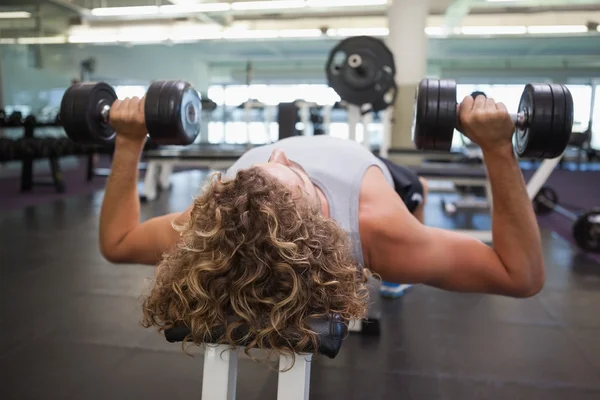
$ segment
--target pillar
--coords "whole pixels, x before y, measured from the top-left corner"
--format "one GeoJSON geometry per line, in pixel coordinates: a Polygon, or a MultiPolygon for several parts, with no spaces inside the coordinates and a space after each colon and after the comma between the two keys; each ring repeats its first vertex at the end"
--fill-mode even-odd
{"type": "MultiPolygon", "coordinates": [[[[194,60],[192,65],[193,71],[191,77],[191,83],[200,94],[204,97],[208,97],[208,89],[210,85],[210,69],[207,63],[199,60],[194,60]]],[[[211,112],[205,112],[207,111],[201,113],[202,117],[199,138],[196,142],[208,143],[208,138],[209,124],[211,117],[211,112]]]]}
{"type": "Polygon", "coordinates": [[[392,112],[391,137],[390,144],[392,148],[413,148],[412,139],[412,125],[415,90],[420,80],[425,77],[427,65],[427,37],[425,31],[429,7],[429,0],[393,0],[388,10],[388,19],[389,35],[386,43],[394,55],[396,67],[396,82],[398,89],[397,98],[392,112]]]}

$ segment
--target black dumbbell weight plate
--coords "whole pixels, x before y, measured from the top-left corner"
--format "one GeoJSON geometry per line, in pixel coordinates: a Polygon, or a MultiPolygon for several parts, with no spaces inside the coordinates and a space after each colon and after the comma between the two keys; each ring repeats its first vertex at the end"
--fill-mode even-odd
{"type": "Polygon", "coordinates": [[[435,150],[447,151],[448,153],[451,149],[452,141],[457,121],[456,85],[455,81],[447,80],[441,80],[439,83],[439,92],[438,115],[437,128],[434,132],[434,136],[435,150]]]}
{"type": "Polygon", "coordinates": [[[200,131],[201,107],[201,100],[196,90],[184,81],[158,81],[151,84],[146,95],[145,106],[145,114],[146,124],[151,140],[155,143],[161,145],[188,145],[194,142],[200,131]]]}
{"type": "Polygon", "coordinates": [[[575,223],[573,227],[573,235],[577,243],[583,250],[591,252],[600,253],[600,210],[596,209],[582,215],[575,223]]]}
{"type": "Polygon", "coordinates": [[[543,158],[555,158],[560,156],[565,150],[568,144],[572,131],[574,114],[572,95],[566,86],[557,84],[550,85],[553,95],[553,121],[552,130],[545,135],[546,145],[545,152],[543,158]]]}
{"type": "Polygon", "coordinates": [[[413,140],[417,149],[422,150],[429,150],[450,151],[452,140],[456,123],[457,114],[456,107],[456,86],[453,81],[432,79],[424,79],[419,84],[416,93],[415,108],[413,118],[413,140]]]}
{"type": "Polygon", "coordinates": [[[107,144],[113,142],[116,134],[110,125],[104,121],[101,115],[101,111],[104,105],[110,106],[117,98],[115,91],[111,86],[102,82],[100,83],[81,83],[73,85],[67,89],[62,99],[60,111],[60,121],[68,137],[75,142],[82,144],[107,144]]]}
{"type": "Polygon", "coordinates": [[[519,113],[523,112],[526,116],[525,125],[516,128],[516,135],[515,150],[520,157],[543,158],[552,158],[562,154],[568,141],[572,125],[572,100],[568,98],[558,85],[540,84],[529,84],[525,88],[519,104],[519,113]]]}
{"type": "Polygon", "coordinates": [[[378,103],[394,84],[394,79],[396,70],[393,55],[381,39],[365,36],[358,36],[345,39],[339,43],[330,51],[328,60],[326,64],[326,73],[329,86],[334,89],[341,99],[351,104],[361,106],[365,104],[371,104],[378,103]]]}
{"type": "Polygon", "coordinates": [[[550,213],[554,210],[554,206],[558,203],[558,196],[555,190],[547,186],[543,186],[540,190],[536,195],[533,200],[533,204],[534,212],[538,215],[545,215],[550,213]]]}

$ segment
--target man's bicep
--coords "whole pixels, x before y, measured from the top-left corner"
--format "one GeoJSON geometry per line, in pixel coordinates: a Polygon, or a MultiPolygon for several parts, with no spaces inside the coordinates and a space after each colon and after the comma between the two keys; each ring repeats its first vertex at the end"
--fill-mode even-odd
{"type": "Polygon", "coordinates": [[[129,233],[119,245],[119,258],[125,262],[141,264],[154,265],[159,262],[163,254],[174,246],[179,239],[179,233],[174,229],[173,224],[183,224],[189,217],[189,209],[182,213],[174,213],[152,218],[142,223],[129,233]]]}
{"type": "Polygon", "coordinates": [[[378,272],[384,280],[401,283],[422,283],[448,290],[466,292],[505,293],[511,282],[510,277],[494,250],[488,246],[469,236],[446,230],[428,227],[418,224],[410,224],[412,229],[397,236],[396,240],[390,238],[384,242],[386,247],[380,251],[387,253],[388,262],[384,262],[378,272]]]}

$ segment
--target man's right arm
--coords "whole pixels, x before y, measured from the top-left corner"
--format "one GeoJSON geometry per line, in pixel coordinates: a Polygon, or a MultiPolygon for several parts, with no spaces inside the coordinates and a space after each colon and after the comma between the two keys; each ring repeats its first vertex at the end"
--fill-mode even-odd
{"type": "Polygon", "coordinates": [[[115,263],[124,263],[157,264],[163,253],[174,246],[180,236],[172,226],[173,220],[181,224],[189,215],[189,211],[165,215],[140,223],[140,206],[137,188],[139,162],[146,138],[143,111],[143,102],[136,98],[112,105],[110,121],[118,127],[112,165],[105,192],[101,210],[99,235],[101,253],[108,260],[115,263]]]}

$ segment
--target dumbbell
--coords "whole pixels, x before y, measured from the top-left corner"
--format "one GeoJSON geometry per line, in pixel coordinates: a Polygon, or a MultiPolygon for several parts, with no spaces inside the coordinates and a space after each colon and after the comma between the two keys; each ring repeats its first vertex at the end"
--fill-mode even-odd
{"type": "Polygon", "coordinates": [[[586,251],[600,253],[600,209],[592,210],[579,215],[558,204],[558,196],[555,190],[547,186],[543,186],[533,199],[533,207],[536,214],[540,215],[544,215],[555,212],[573,222],[572,231],[575,240],[579,247],[586,251]]]}
{"type": "Polygon", "coordinates": [[[15,127],[20,126],[23,124],[22,113],[18,111],[15,111],[7,118],[6,123],[7,126],[15,127]]]}
{"type": "Polygon", "coordinates": [[[14,140],[5,138],[0,138],[0,162],[5,162],[12,161],[15,157],[14,153],[15,151],[14,147],[15,143],[14,140]]]}
{"type": "MultiPolygon", "coordinates": [[[[566,86],[557,84],[527,84],[521,97],[517,113],[510,116],[516,126],[515,151],[521,157],[528,157],[541,159],[558,157],[564,152],[571,134],[573,123],[573,97],[566,86]]],[[[415,108],[413,118],[413,140],[418,150],[436,150],[450,152],[453,137],[458,121],[458,109],[456,97],[456,82],[451,80],[424,79],[420,82],[416,91],[415,108]]]]}
{"type": "MultiPolygon", "coordinates": [[[[152,140],[162,145],[188,145],[194,142],[200,131],[201,101],[197,92],[190,84],[183,81],[156,81],[151,84],[145,96],[145,122],[148,133],[152,140]]],[[[111,106],[117,98],[115,91],[111,86],[104,82],[94,83],[76,83],[69,87],[62,98],[59,117],[60,121],[68,137],[75,142],[83,144],[109,145],[115,141],[116,133],[109,123],[111,106]]]]}

